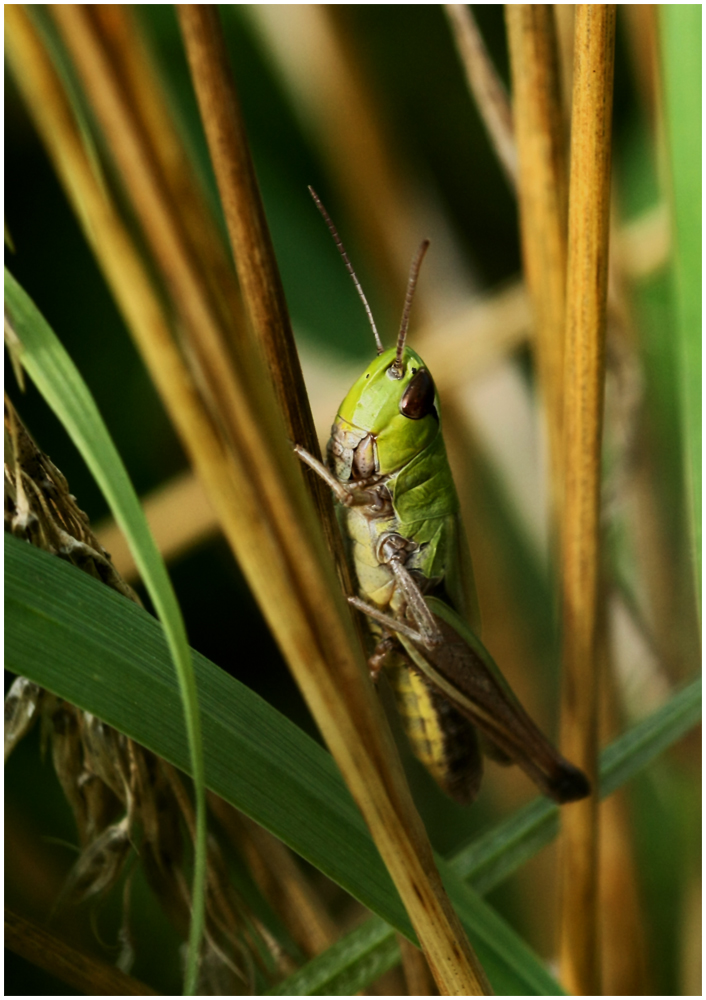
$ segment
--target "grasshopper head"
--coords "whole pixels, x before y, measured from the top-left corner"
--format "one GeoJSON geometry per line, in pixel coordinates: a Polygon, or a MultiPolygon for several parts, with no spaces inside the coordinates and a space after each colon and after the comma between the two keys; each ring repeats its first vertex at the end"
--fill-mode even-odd
{"type": "Polygon", "coordinates": [[[383,475],[396,471],[425,449],[439,433],[439,405],[433,380],[422,360],[412,349],[405,347],[399,359],[396,347],[384,352],[373,361],[352,387],[339,409],[337,423],[370,437],[375,442],[376,462],[376,473],[383,475]]]}
{"type": "Polygon", "coordinates": [[[424,450],[439,433],[438,403],[433,379],[417,354],[405,346],[412,302],[421,263],[429,246],[429,240],[422,241],[412,262],[396,348],[385,351],[377,331],[369,305],[332,221],[314,190],[310,186],[310,191],[334,238],[364,306],[373,331],[378,349],[378,356],[356,382],[341,405],[333,428],[329,451],[336,475],[345,480],[352,478],[359,480],[395,472],[424,450]]]}

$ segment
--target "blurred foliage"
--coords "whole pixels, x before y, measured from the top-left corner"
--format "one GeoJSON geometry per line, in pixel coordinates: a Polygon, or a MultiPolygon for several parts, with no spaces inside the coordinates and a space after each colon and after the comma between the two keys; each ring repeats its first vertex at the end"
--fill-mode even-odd
{"type": "MultiPolygon", "coordinates": [[[[468,286],[482,292],[518,274],[520,267],[516,206],[468,93],[441,6],[346,5],[336,8],[340,29],[359,61],[399,161],[444,218],[461,257],[468,286]]],[[[15,251],[7,257],[12,272],[51,323],[91,389],[139,494],[148,492],[186,466],[183,453],[9,77],[6,81],[5,212],[15,251]]],[[[265,206],[296,334],[303,345],[358,362],[370,355],[370,334],[355,293],[308,194],[307,183],[317,188],[337,224],[383,331],[389,338],[398,320],[389,311],[389,290],[367,260],[364,238],[284,86],[242,5],[221,8],[265,206]]],[[[675,664],[657,664],[670,685],[694,673],[697,640],[686,511],[672,289],[664,268],[629,285],[628,306],[643,395],[636,420],[657,517],[656,535],[670,558],[671,578],[661,584],[672,599],[661,621],[647,623],[682,650],[675,664]]],[[[647,936],[651,993],[681,994],[691,972],[683,966],[684,905],[696,877],[700,838],[693,808],[698,796],[695,740],[690,740],[635,783],[630,802],[647,936]]],[[[223,541],[213,538],[170,566],[192,645],[318,738],[305,706],[223,541]]],[[[6,883],[7,903],[44,920],[74,856],[49,838],[72,841],[71,816],[35,737],[22,744],[8,766],[6,789],[9,863],[6,883]],[[28,888],[27,877],[39,857],[45,889],[28,888]]],[[[639,82],[639,22],[619,18],[616,70],[614,173],[618,221],[633,219],[664,198],[663,159],[655,111],[639,82]]],[[[519,622],[540,623],[530,642],[548,675],[555,667],[554,609],[546,574],[521,541],[508,488],[491,455],[479,458],[485,508],[497,521],[490,530],[519,622]]],[[[481,797],[470,813],[447,801],[407,754],[412,785],[435,846],[446,854],[529,794],[525,783],[490,764],[481,797]]],[[[169,84],[172,106],[216,208],[217,199],[172,6],[141,4],[138,13],[169,84]]],[[[107,514],[105,503],[71,443],[32,386],[21,397],[10,372],[8,390],[30,432],[67,478],[72,491],[94,524],[107,514]]],[[[135,939],[149,938],[148,955],[138,953],[135,975],[167,993],[179,992],[174,964],[175,940],[145,887],[137,883],[134,891],[135,939]]],[[[535,947],[551,948],[527,904],[546,868],[528,868],[491,899],[535,947]]],[[[108,957],[117,914],[99,913],[94,933],[81,915],[61,913],[62,926],[87,948],[108,957]]],[[[507,57],[501,4],[474,7],[499,73],[507,81],[507,57]]],[[[54,995],[49,982],[33,987],[25,965],[10,955],[6,967],[6,992],[54,995]]],[[[533,389],[532,374],[524,349],[511,362],[533,389]]],[[[632,566],[642,601],[645,568],[632,566]]],[[[550,718],[555,694],[536,713],[550,718]]],[[[479,565],[481,592],[487,568],[479,565]]]]}

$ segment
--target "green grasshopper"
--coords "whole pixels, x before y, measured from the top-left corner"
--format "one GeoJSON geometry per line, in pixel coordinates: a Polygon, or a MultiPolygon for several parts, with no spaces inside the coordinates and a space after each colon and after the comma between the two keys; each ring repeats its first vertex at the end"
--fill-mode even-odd
{"type": "Polygon", "coordinates": [[[430,243],[423,241],[412,263],[400,329],[395,348],[384,350],[369,306],[332,221],[312,188],[310,192],[328,225],[364,305],[376,339],[378,355],[353,386],[339,408],[328,446],[327,467],[297,445],[296,454],[328,483],[340,505],[339,513],[360,595],[347,600],[367,616],[377,644],[368,662],[374,679],[385,668],[413,751],[446,793],[461,803],[471,803],[479,790],[483,768],[482,752],[501,763],[517,763],[544,793],[561,803],[581,799],[591,792],[586,776],[561,756],[526,713],[478,636],[480,621],[470,556],[459,513],[459,503],[443,441],[439,401],[431,375],[420,357],[405,344],[411,305],[421,262],[430,243]]]}

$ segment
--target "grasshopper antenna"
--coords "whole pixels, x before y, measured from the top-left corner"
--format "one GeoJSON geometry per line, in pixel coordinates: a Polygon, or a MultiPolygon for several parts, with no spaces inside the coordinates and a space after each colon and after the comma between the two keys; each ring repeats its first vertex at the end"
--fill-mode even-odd
{"type": "Polygon", "coordinates": [[[393,377],[401,378],[403,373],[402,362],[402,357],[408,329],[411,307],[421,265],[431,241],[427,239],[421,243],[413,260],[410,271],[402,318],[398,336],[396,357],[389,370],[393,377]]]}
{"type": "Polygon", "coordinates": [[[384,348],[377,330],[368,302],[335,226],[326,209],[311,185],[308,189],[315,203],[326,223],[358,292],[366,311],[376,342],[378,355],[383,354],[384,348]]]}

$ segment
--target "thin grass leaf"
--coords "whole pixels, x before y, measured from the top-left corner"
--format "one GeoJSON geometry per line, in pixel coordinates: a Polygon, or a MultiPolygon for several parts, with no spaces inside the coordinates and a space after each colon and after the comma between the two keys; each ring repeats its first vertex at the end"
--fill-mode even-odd
{"type": "Polygon", "coordinates": [[[344,995],[353,996],[400,962],[400,950],[393,929],[379,917],[373,917],[348,934],[270,991],[267,995],[344,995]]]}
{"type": "MultiPolygon", "coordinates": [[[[65,564],[6,535],[6,665],[92,713],[188,773],[190,768],[176,685],[161,627],[149,614],[65,564]]],[[[192,650],[204,722],[204,761],[207,786],[269,830],[411,940],[415,936],[402,903],[330,755],[264,701],[192,650]]],[[[492,909],[448,871],[443,874],[448,893],[472,937],[497,993],[508,995],[559,995],[560,989],[538,959],[492,909]]]]}
{"type": "Polygon", "coordinates": [[[195,790],[197,822],[193,892],[193,911],[186,982],[187,993],[195,989],[200,943],[203,930],[205,898],[206,830],[205,792],[201,732],[197,692],[183,619],[165,566],[127,473],[94,401],[77,368],[42,315],[10,273],[5,270],[6,308],[12,328],[19,341],[19,357],[22,365],[67,431],[100,487],[115,519],[126,537],[140,574],[161,621],[179,682],[183,712],[185,718],[195,790]]]}
{"type": "Polygon", "coordinates": [[[669,143],[675,250],[674,274],[678,339],[679,391],[683,424],[687,489],[696,589],[700,598],[701,590],[701,295],[702,278],[701,257],[701,30],[702,8],[697,4],[661,5],[662,46],[666,119],[669,143]]]}

